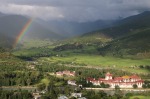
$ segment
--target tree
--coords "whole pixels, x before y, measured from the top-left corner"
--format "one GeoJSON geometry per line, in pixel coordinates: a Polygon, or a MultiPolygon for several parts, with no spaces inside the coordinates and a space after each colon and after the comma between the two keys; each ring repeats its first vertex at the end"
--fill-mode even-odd
{"type": "Polygon", "coordinates": [[[28,85],[28,87],[31,83],[31,79],[29,77],[26,82],[28,85]]]}
{"type": "Polygon", "coordinates": [[[143,83],[142,88],[147,88],[146,84],[144,84],[143,83]]]}
{"type": "Polygon", "coordinates": [[[100,83],[100,86],[103,88],[105,88],[105,84],[103,83],[104,82],[100,83]]]}
{"type": "Polygon", "coordinates": [[[37,85],[37,89],[40,91],[44,90],[46,87],[47,86],[43,83],[41,83],[37,85]]]}
{"type": "Polygon", "coordinates": [[[138,88],[137,84],[133,84],[133,88],[135,89],[138,88]]]}
{"type": "Polygon", "coordinates": [[[115,87],[115,92],[114,96],[118,99],[121,99],[122,97],[122,91],[121,91],[119,86],[117,84],[115,87]]]}

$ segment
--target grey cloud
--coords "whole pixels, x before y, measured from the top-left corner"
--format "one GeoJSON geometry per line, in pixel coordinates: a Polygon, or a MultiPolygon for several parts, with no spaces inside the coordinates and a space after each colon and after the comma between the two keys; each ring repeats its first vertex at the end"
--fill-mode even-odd
{"type": "Polygon", "coordinates": [[[36,17],[48,20],[60,20],[77,21],[81,21],[79,22],[86,21],[92,21],[102,19],[115,19],[119,17],[126,17],[132,15],[138,14],[138,13],[143,11],[150,10],[150,0],[0,0],[0,10],[1,12],[10,13],[14,13],[18,14],[29,15],[33,17],[36,17]]]}

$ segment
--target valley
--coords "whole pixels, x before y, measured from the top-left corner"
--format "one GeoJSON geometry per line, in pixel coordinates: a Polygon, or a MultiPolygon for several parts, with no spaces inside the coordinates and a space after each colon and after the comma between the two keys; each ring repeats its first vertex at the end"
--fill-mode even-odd
{"type": "MultiPolygon", "coordinates": [[[[7,17],[3,17],[2,19],[10,22],[2,22],[4,23],[11,23],[16,20],[22,20],[20,25],[16,24],[15,28],[9,29],[11,30],[13,35],[8,36],[10,32],[4,28],[0,29],[0,88],[0,99],[11,99],[9,98],[17,99],[56,99],[60,97],[69,97],[65,99],[130,99],[140,97],[136,99],[148,99],[150,96],[150,41],[150,26],[149,21],[150,11],[137,15],[128,17],[121,20],[107,22],[100,27],[99,30],[94,30],[98,23],[90,22],[85,25],[85,23],[81,26],[89,27],[89,24],[93,24],[92,27],[87,30],[80,30],[78,26],[80,26],[79,24],[75,25],[80,35],[68,35],[68,37],[59,33],[52,32],[46,25],[43,21],[36,20],[32,22],[32,26],[24,26],[29,19],[23,16],[14,16],[8,15],[7,17]],[[122,87],[121,83],[125,84],[125,85],[129,84],[130,88],[126,87],[122,87]],[[147,20],[142,20],[141,19],[142,23],[138,22],[141,18],[146,18],[147,20]],[[106,79],[107,74],[113,78],[106,79]],[[88,31],[88,33],[82,34],[81,31],[88,31]],[[111,83],[117,83],[113,88],[111,83]],[[25,35],[26,32],[31,34],[29,35],[25,35]],[[9,18],[9,17],[13,17],[13,21],[9,18]],[[21,30],[22,27],[27,29],[21,30]],[[121,79],[119,81],[114,78],[121,79]],[[20,26],[21,28],[16,28],[16,27],[20,26]],[[91,80],[87,80],[90,78],[91,80]]],[[[12,27],[11,24],[9,24],[9,27],[12,27]]],[[[64,27],[60,25],[61,29],[64,27]]],[[[66,23],[70,25],[72,23],[66,23]]],[[[55,30],[54,28],[51,30],[55,30]]],[[[0,19],[1,22],[1,16],[0,19]]]]}

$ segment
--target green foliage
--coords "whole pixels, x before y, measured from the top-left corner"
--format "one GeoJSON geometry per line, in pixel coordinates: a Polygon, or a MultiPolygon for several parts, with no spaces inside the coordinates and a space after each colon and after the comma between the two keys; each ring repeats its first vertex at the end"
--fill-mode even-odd
{"type": "Polygon", "coordinates": [[[67,44],[60,46],[55,47],[53,50],[56,51],[60,51],[69,50],[80,49],[80,51],[83,47],[83,45],[81,44],[76,43],[74,44],[67,44]]]}
{"type": "Polygon", "coordinates": [[[15,91],[6,91],[0,90],[0,99],[33,99],[32,94],[27,91],[19,91],[21,90],[15,91]]]}
{"type": "Polygon", "coordinates": [[[1,72],[0,75],[0,85],[3,86],[11,86],[18,85],[23,86],[32,85],[36,83],[42,78],[42,74],[37,72],[13,72],[9,71],[11,72],[1,72]]]}
{"type": "Polygon", "coordinates": [[[135,84],[133,84],[133,88],[135,89],[139,87],[135,84]]]}
{"type": "Polygon", "coordinates": [[[144,88],[150,88],[150,81],[146,80],[145,80],[143,85],[141,86],[144,88]]]}
{"type": "Polygon", "coordinates": [[[37,85],[37,89],[40,91],[45,90],[46,86],[44,83],[41,83],[37,85]]]}
{"type": "Polygon", "coordinates": [[[149,33],[150,29],[148,29],[150,28],[146,29],[132,33],[131,34],[131,35],[126,36],[115,40],[109,43],[104,47],[100,48],[98,48],[98,52],[99,50],[100,54],[105,55],[109,55],[109,54],[113,56],[117,56],[121,57],[129,55],[134,55],[134,57],[139,57],[148,58],[150,57],[149,53],[150,49],[149,51],[150,48],[149,43],[150,43],[149,38],[150,40],[150,35],[149,33]]]}

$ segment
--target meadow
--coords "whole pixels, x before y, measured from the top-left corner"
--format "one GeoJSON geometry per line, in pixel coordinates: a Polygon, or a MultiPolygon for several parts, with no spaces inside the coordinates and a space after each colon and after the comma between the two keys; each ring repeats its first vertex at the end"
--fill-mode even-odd
{"type": "Polygon", "coordinates": [[[150,96],[133,96],[128,99],[150,99],[150,96]]]}
{"type": "Polygon", "coordinates": [[[42,60],[52,63],[60,63],[71,64],[75,64],[85,66],[92,66],[93,68],[96,67],[107,68],[111,68],[125,70],[129,71],[135,73],[133,72],[140,73],[149,73],[149,71],[148,70],[139,68],[138,66],[142,65],[146,66],[144,65],[149,65],[150,63],[150,59],[142,59],[138,60],[118,58],[112,57],[105,57],[97,55],[71,55],[73,56],[57,57],[55,56],[51,57],[47,57],[41,58],[38,60],[42,60]]]}

